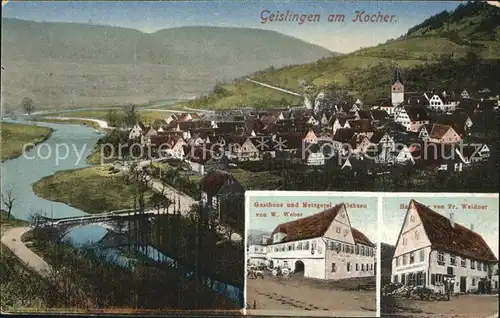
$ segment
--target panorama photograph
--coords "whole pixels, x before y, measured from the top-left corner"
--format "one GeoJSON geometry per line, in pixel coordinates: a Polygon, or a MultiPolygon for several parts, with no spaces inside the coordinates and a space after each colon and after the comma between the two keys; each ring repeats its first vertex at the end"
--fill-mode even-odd
{"type": "MultiPolygon", "coordinates": [[[[2,1],[0,136],[1,141],[0,206],[1,235],[0,282],[2,312],[169,313],[198,310],[237,315],[254,304],[245,302],[246,260],[244,195],[246,191],[377,191],[498,193],[498,114],[500,87],[500,23],[498,2],[376,2],[342,1],[280,2],[261,0],[249,2],[229,1],[100,1],[2,1]]],[[[372,302],[367,300],[363,308],[351,309],[372,312],[372,302]]],[[[286,268],[295,271],[296,260],[290,259],[286,268]]],[[[270,233],[287,220],[271,224],[270,233]]],[[[356,213],[346,206],[346,214],[353,219],[356,213]]],[[[361,230],[373,244],[376,237],[361,230]]],[[[304,275],[312,268],[304,262],[304,275]]],[[[323,310],[332,308],[308,302],[323,310]]]]}

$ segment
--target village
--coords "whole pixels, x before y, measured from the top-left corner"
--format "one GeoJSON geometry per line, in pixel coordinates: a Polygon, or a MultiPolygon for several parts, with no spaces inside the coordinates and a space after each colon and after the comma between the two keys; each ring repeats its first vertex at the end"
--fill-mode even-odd
{"type": "Polygon", "coordinates": [[[474,120],[479,115],[486,116],[498,111],[499,104],[498,95],[486,89],[474,93],[464,90],[460,93],[434,92],[407,92],[396,68],[390,97],[378,105],[365,105],[359,98],[352,104],[341,99],[319,92],[313,102],[304,97],[304,106],[269,109],[246,108],[235,110],[207,111],[189,113],[171,114],[166,118],[159,119],[149,127],[139,122],[128,132],[129,144],[135,143],[154,149],[155,157],[181,160],[187,163],[191,172],[202,176],[212,170],[228,170],[241,164],[250,165],[270,166],[274,163],[286,161],[306,167],[318,169],[332,162],[344,171],[365,169],[369,173],[377,166],[379,172],[390,171],[390,167],[403,166],[438,171],[461,172],[489,160],[492,145],[491,141],[473,134],[474,120]]]}

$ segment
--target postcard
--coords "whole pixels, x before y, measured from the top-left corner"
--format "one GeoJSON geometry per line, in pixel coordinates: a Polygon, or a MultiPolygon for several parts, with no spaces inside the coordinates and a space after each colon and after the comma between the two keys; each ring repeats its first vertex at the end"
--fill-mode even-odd
{"type": "MultiPolygon", "coordinates": [[[[498,160],[500,75],[499,44],[500,11],[499,1],[476,2],[329,1],[2,1],[0,130],[1,312],[198,314],[240,315],[252,312],[293,315],[380,315],[384,286],[402,284],[402,273],[380,276],[379,243],[397,244],[395,231],[405,221],[395,216],[392,230],[381,230],[382,214],[398,212],[384,200],[398,191],[411,207],[413,200],[427,206],[439,203],[403,193],[475,193],[499,193],[498,160]],[[256,191],[278,193],[258,207],[245,208],[245,195],[256,191]],[[258,240],[248,246],[248,228],[269,234],[271,241],[258,240]],[[301,236],[313,230],[313,238],[301,236]],[[330,222],[316,224],[316,218],[330,222]]],[[[481,292],[495,293],[495,283],[482,283],[483,276],[457,273],[453,294],[464,288],[469,296],[481,280],[481,292]]],[[[489,215],[493,203],[470,202],[486,209],[470,209],[470,215],[489,215]]],[[[479,221],[473,224],[486,241],[491,229],[479,221]]],[[[472,222],[458,211],[454,214],[458,225],[472,222]]],[[[425,270],[426,284],[438,273],[425,270]]],[[[490,298],[483,297],[483,309],[489,313],[490,298]]],[[[424,287],[438,294],[437,287],[424,287]]],[[[461,207],[461,202],[443,202],[461,207]]]]}

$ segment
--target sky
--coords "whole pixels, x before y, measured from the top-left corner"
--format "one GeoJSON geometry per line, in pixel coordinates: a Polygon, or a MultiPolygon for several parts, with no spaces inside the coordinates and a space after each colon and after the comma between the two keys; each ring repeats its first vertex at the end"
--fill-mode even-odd
{"type": "Polygon", "coordinates": [[[248,195],[249,204],[249,208],[246,215],[247,219],[247,228],[251,230],[265,231],[271,233],[278,224],[306,217],[323,211],[330,208],[302,208],[302,202],[322,204],[332,204],[332,207],[340,203],[355,204],[359,207],[346,207],[347,213],[352,226],[363,233],[374,243],[378,240],[377,227],[377,202],[376,193],[372,197],[354,194],[319,192],[270,192],[266,195],[253,195],[251,190],[248,195]],[[264,203],[283,203],[284,208],[257,208],[253,205],[257,202],[264,203]],[[303,214],[299,216],[285,217],[283,212],[294,212],[303,214]],[[299,203],[299,208],[287,208],[285,203],[299,203]],[[272,216],[270,212],[277,212],[277,216],[272,216]],[[261,216],[264,212],[267,216],[261,216]]]}
{"type": "Polygon", "coordinates": [[[473,224],[473,230],[482,236],[497,257],[499,256],[499,209],[498,196],[492,198],[484,197],[475,197],[464,193],[454,197],[442,195],[431,197],[403,196],[387,198],[383,198],[382,209],[382,216],[381,241],[395,246],[407,209],[401,207],[401,204],[408,205],[412,198],[423,204],[430,206],[430,208],[444,216],[449,217],[451,212],[456,223],[464,226],[468,228],[473,224]],[[476,204],[488,207],[484,209],[464,209],[462,205],[476,204]]]}
{"type": "Polygon", "coordinates": [[[3,17],[40,21],[89,23],[133,28],[148,33],[167,28],[186,26],[209,26],[242,27],[268,29],[299,38],[307,42],[323,46],[335,52],[346,53],[354,51],[362,47],[372,46],[403,35],[408,29],[429,17],[444,10],[453,10],[461,2],[445,1],[431,1],[394,2],[386,1],[377,2],[365,1],[262,1],[179,1],[173,2],[159,1],[155,2],[145,1],[82,1],[78,2],[66,1],[55,2],[10,1],[1,8],[3,17]],[[296,22],[262,22],[261,16],[265,17],[278,11],[282,13],[291,12],[298,14],[319,14],[320,18],[318,22],[306,22],[300,25],[296,22]],[[393,22],[369,23],[352,21],[356,16],[356,11],[372,14],[394,15],[393,22]],[[330,14],[346,16],[344,22],[327,22],[330,14]],[[262,14],[265,9],[270,12],[262,14]]]}

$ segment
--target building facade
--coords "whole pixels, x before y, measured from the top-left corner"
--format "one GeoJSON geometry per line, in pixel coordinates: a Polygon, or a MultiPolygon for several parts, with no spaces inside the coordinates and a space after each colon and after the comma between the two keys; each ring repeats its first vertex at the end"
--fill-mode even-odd
{"type": "Polygon", "coordinates": [[[345,204],[340,204],[332,208],[305,218],[278,225],[272,233],[272,242],[267,245],[266,256],[269,267],[289,268],[296,273],[303,273],[304,277],[326,280],[331,280],[374,276],[375,270],[375,246],[363,233],[351,227],[345,204]]]}
{"type": "Polygon", "coordinates": [[[408,286],[424,286],[437,292],[445,292],[445,284],[449,284],[451,293],[486,292],[492,284],[491,266],[497,262],[496,258],[481,236],[470,229],[455,223],[452,214],[447,218],[413,199],[409,204],[406,216],[398,238],[392,262],[392,273],[391,282],[396,283],[401,283],[408,286]]]}

